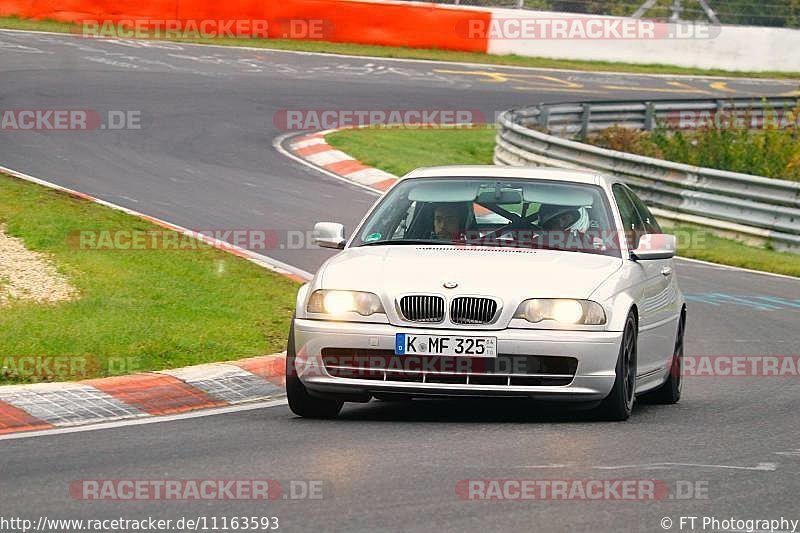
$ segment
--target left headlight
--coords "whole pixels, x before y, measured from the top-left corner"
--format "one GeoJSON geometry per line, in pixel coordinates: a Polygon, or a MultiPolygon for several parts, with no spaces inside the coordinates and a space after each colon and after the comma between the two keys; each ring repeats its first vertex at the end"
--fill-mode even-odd
{"type": "Polygon", "coordinates": [[[369,316],[376,313],[383,313],[385,312],[378,296],[372,293],[357,291],[333,290],[317,290],[310,296],[307,306],[307,312],[334,315],[342,315],[347,313],[354,312],[364,316],[369,316]]]}
{"type": "Polygon", "coordinates": [[[533,323],[537,323],[546,320],[553,320],[560,323],[567,324],[594,325],[602,325],[606,323],[606,316],[603,307],[596,302],[588,300],[562,299],[532,299],[521,302],[513,318],[521,318],[533,323]]]}

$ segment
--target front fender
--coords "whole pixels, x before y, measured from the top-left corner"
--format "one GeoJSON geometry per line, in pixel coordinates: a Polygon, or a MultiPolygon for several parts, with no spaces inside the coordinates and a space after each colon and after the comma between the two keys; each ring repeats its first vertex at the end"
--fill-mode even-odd
{"type": "Polygon", "coordinates": [[[627,261],[616,274],[605,281],[593,292],[589,299],[599,301],[610,314],[607,331],[623,331],[628,313],[633,306],[639,307],[642,296],[643,273],[641,268],[633,262],[627,261]]]}
{"type": "Polygon", "coordinates": [[[608,325],[608,331],[623,331],[628,314],[631,308],[638,304],[631,291],[625,291],[618,294],[612,299],[604,303],[605,309],[611,309],[610,318],[608,325]]]}
{"type": "Polygon", "coordinates": [[[304,283],[299,289],[296,298],[296,307],[295,316],[298,318],[305,318],[306,307],[306,303],[309,292],[312,283],[304,283]]]}

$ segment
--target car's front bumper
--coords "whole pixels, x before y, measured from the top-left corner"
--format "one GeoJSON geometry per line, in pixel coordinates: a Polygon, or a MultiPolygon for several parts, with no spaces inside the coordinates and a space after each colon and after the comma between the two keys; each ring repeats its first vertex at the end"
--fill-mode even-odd
{"type": "Polygon", "coordinates": [[[352,396],[386,393],[398,393],[416,396],[504,396],[559,400],[593,401],[602,399],[608,395],[614,383],[616,365],[622,333],[599,331],[564,331],[517,329],[490,331],[483,330],[407,328],[384,324],[342,322],[294,319],[295,350],[297,355],[295,367],[302,382],[309,391],[321,394],[338,394],[352,396]],[[382,379],[363,379],[356,377],[335,377],[326,370],[322,355],[324,349],[351,349],[369,351],[394,351],[396,333],[443,335],[496,336],[498,354],[513,356],[538,356],[542,358],[573,358],[578,360],[573,376],[561,385],[514,385],[511,380],[500,384],[470,383],[469,379],[460,383],[427,382],[424,377],[419,381],[394,380],[389,372],[384,374],[382,379]]]}

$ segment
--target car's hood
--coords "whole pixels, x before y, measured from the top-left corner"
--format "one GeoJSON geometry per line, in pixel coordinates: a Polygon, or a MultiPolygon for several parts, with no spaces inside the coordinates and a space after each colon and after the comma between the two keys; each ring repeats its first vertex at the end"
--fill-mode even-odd
{"type": "Polygon", "coordinates": [[[374,292],[390,298],[402,293],[444,293],[444,282],[456,282],[458,286],[447,293],[495,296],[507,301],[528,298],[586,298],[605,280],[622,265],[621,259],[607,256],[574,252],[503,248],[486,248],[447,246],[385,245],[350,248],[330,259],[321,270],[318,288],[358,290],[374,292]]]}

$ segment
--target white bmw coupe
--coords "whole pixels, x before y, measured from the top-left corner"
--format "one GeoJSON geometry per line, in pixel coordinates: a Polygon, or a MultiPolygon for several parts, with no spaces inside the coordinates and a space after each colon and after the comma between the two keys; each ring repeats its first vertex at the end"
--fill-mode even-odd
{"type": "Polygon", "coordinates": [[[592,403],[603,420],[626,420],[638,396],[646,393],[659,403],[676,403],[680,397],[686,306],[674,272],[675,236],[664,234],[648,208],[623,182],[611,177],[583,171],[493,166],[454,166],[419,169],[402,178],[378,200],[348,240],[340,223],[317,223],[313,239],[319,246],[343,250],[323,264],[312,280],[300,288],[288,341],[286,382],[289,407],[299,416],[321,418],[336,417],[345,401],[364,402],[374,398],[485,396],[522,397],[592,403]]]}

